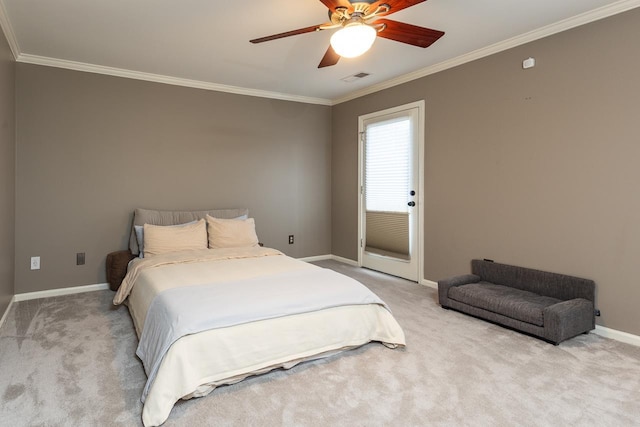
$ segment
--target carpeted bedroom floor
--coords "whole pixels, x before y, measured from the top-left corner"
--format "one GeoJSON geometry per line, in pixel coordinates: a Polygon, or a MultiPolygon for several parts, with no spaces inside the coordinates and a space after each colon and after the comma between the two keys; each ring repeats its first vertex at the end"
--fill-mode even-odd
{"type": "MultiPolygon", "coordinates": [[[[437,291],[400,279],[331,261],[323,261],[316,264],[331,268],[360,280],[387,302],[406,333],[407,348],[395,351],[375,343],[327,359],[301,364],[288,371],[279,370],[216,390],[206,397],[177,403],[165,425],[170,426],[598,426],[640,426],[640,348],[590,334],[581,336],[556,346],[437,306],[437,291]]],[[[135,356],[137,341],[127,307],[112,308],[110,290],[15,303],[0,331],[0,426],[141,426],[140,395],[146,379],[141,363],[135,356]]]]}

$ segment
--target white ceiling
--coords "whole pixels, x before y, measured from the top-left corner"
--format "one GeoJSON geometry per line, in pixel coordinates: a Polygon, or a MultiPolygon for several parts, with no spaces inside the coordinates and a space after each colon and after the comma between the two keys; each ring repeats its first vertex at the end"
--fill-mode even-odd
{"type": "Polygon", "coordinates": [[[391,15],[390,19],[444,31],[445,35],[429,48],[425,49],[379,38],[369,52],[357,59],[341,59],[337,65],[321,69],[316,68],[328,46],[332,30],[309,33],[256,45],[249,43],[251,39],[327,22],[327,8],[319,0],[246,0],[242,1],[186,0],[0,0],[0,22],[18,61],[55,66],[203,88],[331,105],[367,93],[462,63],[569,28],[640,6],[640,0],[430,0],[391,15]],[[369,77],[346,84],[340,79],[360,72],[370,73],[369,77]]]}

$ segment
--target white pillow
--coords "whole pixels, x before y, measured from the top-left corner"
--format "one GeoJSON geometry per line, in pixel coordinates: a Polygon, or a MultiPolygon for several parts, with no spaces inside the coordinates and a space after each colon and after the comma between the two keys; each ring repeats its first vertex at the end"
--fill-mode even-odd
{"type": "Polygon", "coordinates": [[[259,241],[255,231],[255,222],[253,218],[241,219],[221,219],[212,217],[207,214],[208,243],[210,249],[221,248],[246,247],[251,247],[258,246],[259,241]]]}
{"type": "Polygon", "coordinates": [[[143,228],[144,232],[144,256],[147,257],[160,254],[186,250],[207,249],[207,234],[206,221],[202,219],[190,224],[185,224],[178,226],[159,226],[148,224],[144,224],[143,228]]]}
{"type": "Polygon", "coordinates": [[[139,258],[144,258],[144,230],[143,225],[134,225],[134,229],[136,236],[136,240],[138,244],[139,252],[139,258]]]}
{"type": "MultiPolygon", "coordinates": [[[[136,240],[138,244],[139,252],[139,258],[144,258],[144,229],[143,225],[134,225],[134,229],[136,236],[136,240]]],[[[197,220],[195,220],[187,223],[175,225],[167,226],[164,227],[180,227],[186,225],[193,224],[197,222],[197,220]]]]}

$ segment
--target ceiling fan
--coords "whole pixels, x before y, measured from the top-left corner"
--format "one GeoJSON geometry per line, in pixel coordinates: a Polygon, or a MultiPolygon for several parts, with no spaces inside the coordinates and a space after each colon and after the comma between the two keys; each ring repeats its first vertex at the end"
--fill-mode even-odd
{"type": "Polygon", "coordinates": [[[317,68],[335,65],[341,57],[356,57],[367,51],[371,47],[377,36],[404,43],[424,48],[428,47],[444,35],[444,32],[391,20],[379,18],[426,1],[421,0],[320,0],[328,9],[330,21],[326,23],[250,40],[251,43],[260,43],[296,35],[317,31],[340,28],[331,38],[331,43],[317,68]]]}

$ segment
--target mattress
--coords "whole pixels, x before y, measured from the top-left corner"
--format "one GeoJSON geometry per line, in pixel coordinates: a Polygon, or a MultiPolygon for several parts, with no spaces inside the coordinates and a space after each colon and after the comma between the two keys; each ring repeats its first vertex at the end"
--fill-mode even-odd
{"type": "MultiPolygon", "coordinates": [[[[289,368],[303,361],[324,357],[374,341],[378,341],[392,348],[405,345],[403,330],[383,303],[342,305],[205,330],[183,336],[175,341],[164,355],[145,396],[142,418],[145,426],[157,426],[166,421],[176,401],[206,395],[218,386],[237,382],[251,375],[259,374],[280,367],[289,368]]],[[[142,336],[149,310],[157,296],[168,290],[184,287],[191,289],[205,285],[235,286],[255,279],[272,278],[284,273],[297,272],[302,278],[307,273],[311,274],[320,267],[290,258],[275,249],[257,248],[211,249],[162,255],[147,259],[135,259],[113,303],[127,303],[139,338],[142,336]]],[[[242,311],[243,301],[237,301],[238,308],[242,311]]]]}

